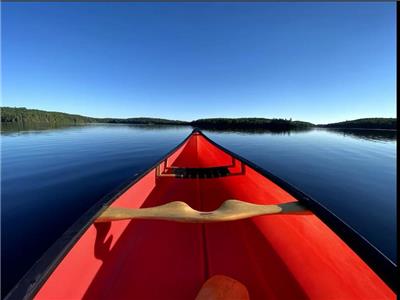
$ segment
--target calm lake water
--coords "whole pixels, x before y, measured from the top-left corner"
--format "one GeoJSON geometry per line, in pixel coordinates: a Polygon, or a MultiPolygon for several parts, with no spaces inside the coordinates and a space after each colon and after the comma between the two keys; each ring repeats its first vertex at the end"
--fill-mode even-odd
{"type": "MultiPolygon", "coordinates": [[[[65,230],[98,200],[121,184],[143,172],[184,139],[192,131],[191,127],[164,127],[113,125],[92,125],[86,126],[27,131],[4,131],[1,136],[1,215],[2,297],[6,294],[41,255],[46,251],[65,230]]],[[[396,262],[396,131],[338,131],[318,129],[304,132],[269,133],[203,132],[218,143],[286,180],[325,205],[364,236],[392,260],[396,262]]]]}

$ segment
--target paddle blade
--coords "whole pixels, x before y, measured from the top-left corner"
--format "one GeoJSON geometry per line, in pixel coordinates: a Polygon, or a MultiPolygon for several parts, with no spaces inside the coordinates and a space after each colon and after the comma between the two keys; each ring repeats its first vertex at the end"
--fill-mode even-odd
{"type": "Polygon", "coordinates": [[[204,283],[195,300],[233,300],[231,299],[240,300],[249,300],[249,294],[247,288],[240,282],[230,277],[222,275],[215,275],[210,278],[204,283]]]}

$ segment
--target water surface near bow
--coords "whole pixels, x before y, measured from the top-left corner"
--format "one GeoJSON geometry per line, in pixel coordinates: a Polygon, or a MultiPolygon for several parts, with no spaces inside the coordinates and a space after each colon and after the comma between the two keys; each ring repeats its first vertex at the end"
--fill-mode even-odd
{"type": "MultiPolygon", "coordinates": [[[[2,133],[1,186],[2,297],[7,293],[33,264],[75,220],[102,197],[126,181],[137,176],[156,162],[185,138],[192,131],[191,127],[168,127],[113,125],[89,125],[44,130],[8,129],[2,133]]],[[[264,133],[223,132],[203,131],[214,141],[286,180],[325,205],[364,236],[392,260],[396,262],[396,131],[328,130],[318,129],[304,132],[264,133]]]]}

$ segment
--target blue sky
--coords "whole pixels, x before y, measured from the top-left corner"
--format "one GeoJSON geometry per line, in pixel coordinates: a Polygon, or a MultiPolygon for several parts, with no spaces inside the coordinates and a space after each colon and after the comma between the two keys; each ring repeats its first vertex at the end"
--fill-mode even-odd
{"type": "Polygon", "coordinates": [[[126,117],[145,116],[187,120],[208,117],[280,117],[322,123],[374,116],[396,117],[395,3],[145,3],[2,3],[2,106],[18,106],[73,113],[97,117],[126,117]]]}

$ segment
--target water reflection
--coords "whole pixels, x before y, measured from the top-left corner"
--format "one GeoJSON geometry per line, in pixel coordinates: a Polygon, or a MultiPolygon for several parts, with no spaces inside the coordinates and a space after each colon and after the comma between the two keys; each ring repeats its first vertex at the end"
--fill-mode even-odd
{"type": "MultiPolygon", "coordinates": [[[[186,129],[194,129],[195,127],[184,125],[163,125],[153,124],[149,125],[145,124],[126,124],[104,123],[76,124],[77,125],[65,124],[49,124],[27,123],[2,123],[1,130],[1,134],[26,133],[32,133],[53,130],[74,129],[98,126],[111,127],[120,127],[144,130],[147,131],[173,130],[186,129]]],[[[283,129],[241,128],[234,128],[230,129],[226,128],[207,128],[205,129],[201,129],[209,132],[232,133],[255,134],[287,135],[294,133],[306,132],[313,130],[312,128],[290,129],[292,130],[283,129]]]]}
{"type": "Polygon", "coordinates": [[[48,123],[43,124],[39,123],[27,123],[12,122],[8,123],[1,123],[1,134],[13,133],[20,132],[45,131],[58,129],[62,129],[77,128],[87,126],[84,124],[75,124],[77,125],[70,124],[48,123]]]}
{"type": "Polygon", "coordinates": [[[329,132],[333,132],[334,133],[339,134],[345,137],[351,137],[365,140],[374,141],[395,141],[397,138],[397,130],[381,130],[359,129],[324,129],[329,132]]]}
{"type": "Polygon", "coordinates": [[[134,129],[138,129],[148,131],[173,130],[192,128],[190,126],[174,125],[158,125],[154,124],[150,125],[144,124],[124,124],[102,123],[75,124],[59,124],[55,123],[51,124],[47,123],[43,124],[37,123],[18,123],[15,122],[11,123],[1,123],[1,129],[0,131],[2,135],[11,135],[16,133],[20,134],[31,133],[39,133],[47,131],[72,129],[76,129],[92,127],[121,127],[134,129]]]}
{"type": "Polygon", "coordinates": [[[288,135],[298,133],[308,132],[313,130],[313,128],[307,128],[289,129],[291,130],[283,129],[274,129],[252,128],[254,129],[248,128],[234,128],[230,129],[226,128],[207,128],[203,131],[214,132],[226,133],[251,134],[261,134],[282,135],[288,135]]]}
{"type": "MultiPolygon", "coordinates": [[[[310,132],[316,130],[326,131],[344,136],[345,137],[350,137],[372,141],[395,141],[397,138],[397,130],[382,130],[360,129],[306,128],[290,129],[292,130],[282,129],[266,129],[234,128],[230,129],[226,128],[207,128],[203,130],[210,132],[231,133],[244,134],[248,135],[255,134],[284,135],[289,136],[293,134],[310,132]]],[[[120,127],[150,131],[170,130],[189,129],[191,130],[195,127],[183,125],[160,125],[154,124],[150,125],[144,124],[118,124],[102,123],[80,124],[73,125],[69,124],[49,124],[27,123],[1,123],[1,134],[5,135],[18,133],[19,134],[40,132],[52,130],[56,130],[75,129],[99,126],[110,127],[120,127]]]]}
{"type": "MultiPolygon", "coordinates": [[[[127,126],[128,128],[144,130],[149,131],[171,130],[177,130],[188,129],[192,130],[193,129],[191,126],[187,125],[162,125],[154,124],[150,125],[144,124],[127,124],[129,125],[123,124],[119,124],[116,126],[127,126]]],[[[110,124],[101,124],[107,126],[110,124]]]]}

